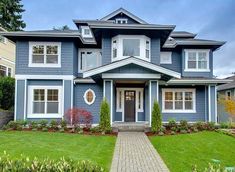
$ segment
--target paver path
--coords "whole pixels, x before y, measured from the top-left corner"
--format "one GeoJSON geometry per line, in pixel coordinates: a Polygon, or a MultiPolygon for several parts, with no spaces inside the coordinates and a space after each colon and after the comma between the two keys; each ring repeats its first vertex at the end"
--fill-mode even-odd
{"type": "Polygon", "coordinates": [[[163,161],[160,156],[150,142],[145,133],[141,132],[119,132],[116,144],[111,168],[110,172],[165,172],[169,172],[168,168],[167,167],[163,161]]]}

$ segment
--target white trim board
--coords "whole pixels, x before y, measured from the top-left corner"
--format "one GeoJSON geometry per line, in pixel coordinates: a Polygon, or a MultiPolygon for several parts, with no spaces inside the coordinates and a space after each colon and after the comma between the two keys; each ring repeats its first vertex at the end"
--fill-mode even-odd
{"type": "Polygon", "coordinates": [[[128,58],[123,60],[108,64],[108,65],[103,66],[87,71],[83,73],[83,78],[85,78],[89,77],[93,75],[99,74],[110,70],[124,66],[130,64],[135,64],[152,70],[158,72],[169,75],[170,76],[177,78],[181,78],[181,74],[177,72],[170,70],[154,64],[148,62],[134,57],[130,57],[128,58]]]}
{"type": "Polygon", "coordinates": [[[137,79],[160,79],[161,77],[161,75],[159,74],[152,74],[136,73],[132,73],[134,74],[128,73],[103,73],[102,76],[102,78],[107,79],[107,78],[112,79],[110,78],[114,79],[112,78],[119,79],[128,79],[132,78],[137,79]]]}
{"type": "Polygon", "coordinates": [[[76,77],[72,75],[24,75],[18,74],[14,76],[16,77],[15,78],[19,80],[28,79],[44,79],[59,80],[57,79],[66,80],[72,80],[76,77]]]}

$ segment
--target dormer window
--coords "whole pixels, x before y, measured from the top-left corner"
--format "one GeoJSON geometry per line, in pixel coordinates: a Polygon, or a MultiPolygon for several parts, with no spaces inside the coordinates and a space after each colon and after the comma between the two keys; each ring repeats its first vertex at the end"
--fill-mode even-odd
{"type": "Polygon", "coordinates": [[[133,57],[140,58],[144,60],[150,61],[150,38],[147,37],[143,35],[118,35],[112,39],[112,59],[113,61],[120,60],[124,58],[133,57]]]}
{"type": "Polygon", "coordinates": [[[90,28],[87,26],[81,26],[81,31],[83,39],[84,38],[92,38],[92,34],[90,28]]]}
{"type": "Polygon", "coordinates": [[[116,18],[116,23],[119,24],[127,24],[128,23],[128,19],[122,18],[118,18],[117,20],[116,18]]]}

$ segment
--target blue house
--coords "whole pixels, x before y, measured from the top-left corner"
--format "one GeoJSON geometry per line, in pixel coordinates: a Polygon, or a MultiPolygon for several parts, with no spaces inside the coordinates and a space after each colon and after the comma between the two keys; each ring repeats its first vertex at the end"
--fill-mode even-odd
{"type": "Polygon", "coordinates": [[[78,29],[74,30],[52,30],[9,32],[1,34],[16,43],[16,63],[15,120],[58,119],[62,119],[67,110],[74,107],[83,108],[91,112],[94,118],[92,124],[99,124],[99,110],[102,99],[106,98],[110,106],[112,125],[119,122],[151,123],[151,113],[154,101],[158,101],[160,105],[164,123],[170,119],[185,120],[189,122],[204,121],[212,121],[217,122],[216,96],[216,85],[228,82],[213,77],[213,52],[222,46],[225,42],[210,40],[198,39],[195,34],[184,31],[174,31],[175,25],[168,25],[150,24],[122,8],[121,8],[98,20],[73,20],[78,29]]]}

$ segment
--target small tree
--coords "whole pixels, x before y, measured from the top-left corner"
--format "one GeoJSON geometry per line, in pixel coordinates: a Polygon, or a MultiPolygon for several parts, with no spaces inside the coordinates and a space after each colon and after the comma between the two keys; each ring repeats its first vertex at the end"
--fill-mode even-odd
{"type": "Polygon", "coordinates": [[[100,120],[99,125],[102,131],[109,131],[111,130],[110,119],[110,110],[109,105],[106,99],[104,99],[101,104],[100,111],[100,120]]]}
{"type": "Polygon", "coordinates": [[[15,84],[15,80],[14,78],[6,77],[0,77],[0,108],[6,110],[13,109],[14,105],[14,98],[15,84]]]}
{"type": "Polygon", "coordinates": [[[151,128],[152,132],[157,132],[161,129],[162,123],[162,117],[158,102],[155,100],[153,105],[152,114],[151,128]]]}
{"type": "Polygon", "coordinates": [[[231,96],[230,98],[226,98],[225,96],[220,96],[219,101],[219,103],[223,105],[225,110],[229,115],[230,116],[230,120],[232,123],[232,117],[235,116],[235,97],[231,96]]]}

